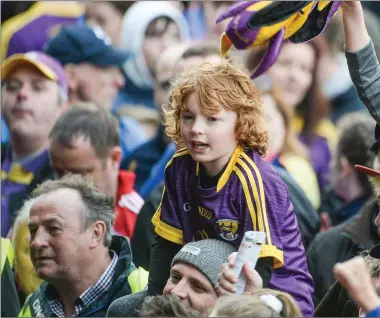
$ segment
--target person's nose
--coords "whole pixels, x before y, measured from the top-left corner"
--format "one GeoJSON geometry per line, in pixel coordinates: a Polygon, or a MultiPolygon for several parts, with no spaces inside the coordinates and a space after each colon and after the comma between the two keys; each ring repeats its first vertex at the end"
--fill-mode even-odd
{"type": "Polygon", "coordinates": [[[204,133],[204,124],[202,119],[200,118],[195,118],[195,119],[191,128],[191,132],[195,135],[199,135],[204,133]]]}
{"type": "Polygon", "coordinates": [[[181,279],[181,281],[179,281],[171,291],[171,294],[173,294],[180,298],[181,299],[187,299],[188,295],[187,290],[187,284],[184,279],[181,279]]]}
{"type": "Polygon", "coordinates": [[[48,246],[48,237],[47,233],[43,230],[42,229],[38,229],[32,236],[31,234],[30,243],[30,248],[35,251],[37,250],[48,246]]]}
{"type": "Polygon", "coordinates": [[[30,90],[26,85],[22,85],[19,89],[17,93],[17,99],[20,103],[20,101],[24,101],[28,99],[29,94],[30,90]]]}

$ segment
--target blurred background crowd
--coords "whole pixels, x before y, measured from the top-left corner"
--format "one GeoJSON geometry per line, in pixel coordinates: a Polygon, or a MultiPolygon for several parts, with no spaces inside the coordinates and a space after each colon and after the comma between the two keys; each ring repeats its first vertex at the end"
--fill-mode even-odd
{"type": "MultiPolygon", "coordinates": [[[[113,229],[117,233],[130,238],[134,266],[149,270],[151,245],[154,237],[151,220],[160,203],[163,188],[165,166],[176,151],[176,146],[163,132],[162,109],[167,106],[171,81],[190,67],[205,62],[220,63],[220,38],[229,20],[216,24],[216,20],[234,1],[1,1],[1,38],[2,86],[1,151],[2,175],[1,237],[11,240],[14,252],[12,260],[19,309],[23,307],[27,296],[36,291],[42,282],[36,275],[29,257],[28,235],[29,196],[38,185],[47,180],[61,179],[67,173],[86,175],[105,193],[113,197],[117,214],[113,229]]],[[[344,48],[345,39],[341,14],[337,14],[322,35],[308,43],[298,44],[285,43],[278,59],[268,72],[254,81],[262,96],[264,112],[269,127],[269,149],[265,159],[273,165],[287,185],[297,218],[310,272],[315,284],[314,303],[319,316],[359,316],[359,306],[348,300],[350,296],[336,281],[333,270],[335,263],[346,261],[380,243],[380,238],[375,219],[378,213],[378,198],[368,177],[355,169],[355,164],[380,169],[380,129],[375,129],[376,123],[357,94],[347,65],[344,48]]],[[[174,297],[147,300],[140,315],[196,315],[191,311],[185,311],[174,297]],[[169,306],[173,311],[151,311],[169,306]]],[[[365,23],[379,58],[380,52],[380,5],[375,1],[362,1],[365,23]]],[[[265,50],[256,48],[248,51],[231,50],[226,58],[243,65],[250,74],[257,66],[265,50]]],[[[265,311],[229,311],[237,300],[226,298],[213,309],[213,316],[270,315],[265,311]]],[[[270,308],[279,316],[292,316],[300,314],[293,300],[282,300],[282,311],[273,310],[275,301],[269,297],[270,308]]],[[[258,293],[255,297],[240,298],[241,310],[269,303],[258,293]]],[[[380,261],[367,255],[365,259],[376,287],[379,276],[380,261]]],[[[203,267],[196,261],[188,263],[204,273],[203,267]]],[[[206,275],[214,289],[216,283],[206,275]]],[[[277,300],[287,296],[275,295],[277,300]]]]}

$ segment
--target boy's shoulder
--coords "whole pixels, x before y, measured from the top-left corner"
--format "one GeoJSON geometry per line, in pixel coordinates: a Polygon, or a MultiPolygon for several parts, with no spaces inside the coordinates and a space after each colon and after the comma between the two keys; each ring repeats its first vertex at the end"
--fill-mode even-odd
{"type": "Polygon", "coordinates": [[[255,176],[255,179],[260,183],[269,185],[270,184],[274,186],[286,187],[285,185],[276,171],[270,163],[260,156],[257,152],[250,148],[245,148],[241,154],[238,161],[238,168],[242,171],[243,175],[249,178],[249,176],[255,176]]]}
{"type": "Polygon", "coordinates": [[[166,166],[166,169],[176,169],[182,167],[190,167],[190,165],[195,165],[195,161],[192,159],[191,154],[188,150],[187,148],[182,148],[178,150],[177,150],[169,161],[166,166]]]}

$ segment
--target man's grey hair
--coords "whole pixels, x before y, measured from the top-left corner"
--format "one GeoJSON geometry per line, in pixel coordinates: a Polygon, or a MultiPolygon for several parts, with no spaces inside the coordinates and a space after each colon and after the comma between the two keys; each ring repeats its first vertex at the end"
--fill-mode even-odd
{"type": "Polygon", "coordinates": [[[92,181],[86,177],[74,174],[68,174],[58,180],[50,180],[46,181],[33,191],[32,198],[36,198],[42,195],[61,189],[71,189],[77,191],[81,197],[84,207],[85,208],[80,212],[83,220],[83,229],[87,229],[92,224],[97,221],[104,221],[106,228],[104,239],[104,245],[109,248],[112,238],[112,230],[114,222],[113,198],[97,189],[92,181]]]}
{"type": "Polygon", "coordinates": [[[76,106],[70,109],[61,115],[50,132],[49,139],[53,142],[57,142],[69,148],[74,139],[82,136],[89,139],[93,148],[98,158],[102,159],[106,158],[111,148],[120,145],[119,136],[119,127],[117,119],[109,112],[99,107],[76,106]]]}
{"type": "MultiPolygon", "coordinates": [[[[333,158],[331,164],[331,179],[333,184],[335,179],[336,181],[341,169],[340,158],[344,157],[348,160],[349,164],[353,166],[357,164],[365,166],[372,166],[375,156],[371,149],[373,142],[373,137],[376,123],[369,114],[362,112],[354,112],[345,115],[338,121],[337,126],[338,135],[337,139],[337,143],[333,153],[333,158]]],[[[357,173],[358,178],[366,193],[371,194],[372,190],[371,186],[366,175],[361,173],[357,173]]]]}

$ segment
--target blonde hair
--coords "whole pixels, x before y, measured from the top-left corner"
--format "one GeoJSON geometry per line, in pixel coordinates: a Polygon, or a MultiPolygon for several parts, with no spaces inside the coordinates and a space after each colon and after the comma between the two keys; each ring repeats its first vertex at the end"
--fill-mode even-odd
{"type": "Polygon", "coordinates": [[[228,296],[219,298],[210,316],[216,317],[220,316],[231,317],[297,317],[302,317],[302,314],[293,297],[287,293],[269,289],[262,289],[250,295],[228,296]],[[282,305],[282,310],[275,309],[275,305],[270,304],[268,298],[270,299],[270,297],[275,297],[282,305]]]}
{"type": "Polygon", "coordinates": [[[296,302],[294,298],[290,294],[276,290],[265,288],[261,289],[256,292],[252,294],[255,296],[270,295],[272,295],[278,298],[283,304],[283,309],[281,312],[281,317],[302,317],[302,314],[299,307],[296,302]]]}
{"type": "Polygon", "coordinates": [[[366,264],[368,271],[372,278],[373,277],[380,277],[380,260],[376,258],[371,257],[369,254],[369,250],[368,250],[361,252],[360,255],[364,260],[366,264]]]}
{"type": "Polygon", "coordinates": [[[265,156],[268,144],[268,133],[262,113],[262,103],[259,92],[254,85],[248,74],[225,60],[218,64],[203,63],[198,66],[191,67],[176,80],[173,82],[171,91],[169,96],[170,106],[164,110],[164,124],[166,127],[166,133],[179,147],[183,147],[184,145],[180,130],[180,122],[181,112],[187,111],[186,100],[191,93],[195,93],[202,113],[208,115],[212,115],[218,112],[223,108],[229,111],[234,111],[237,115],[236,137],[239,144],[253,149],[261,156],[265,156]]]}

